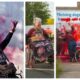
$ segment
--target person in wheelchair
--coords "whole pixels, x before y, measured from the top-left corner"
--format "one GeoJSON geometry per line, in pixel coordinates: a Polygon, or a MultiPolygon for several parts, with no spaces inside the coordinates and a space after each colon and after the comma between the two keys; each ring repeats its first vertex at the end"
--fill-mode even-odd
{"type": "MultiPolygon", "coordinates": [[[[7,65],[9,61],[6,55],[5,55],[4,50],[10,41],[15,30],[17,24],[17,21],[12,21],[12,25],[14,26],[11,29],[6,37],[0,44],[0,77],[3,77],[4,78],[5,76],[3,77],[3,75],[1,75],[1,74],[4,74],[5,75],[7,68],[11,69],[10,68],[13,68],[14,64],[12,63],[9,64],[9,66],[7,65]],[[1,70],[4,70],[4,71],[2,71],[2,73],[1,73],[1,70]],[[5,70],[4,69],[5,69],[5,70]]],[[[15,66],[12,74],[7,75],[7,77],[13,77],[14,76],[14,72],[16,71],[15,66]]]]}
{"type": "MultiPolygon", "coordinates": [[[[34,62],[33,58],[34,56],[33,55],[35,51],[33,53],[33,48],[35,47],[32,47],[31,43],[35,41],[46,40],[44,39],[49,39],[49,37],[45,30],[41,27],[41,24],[42,20],[41,19],[36,17],[35,19],[34,17],[33,25],[34,23],[34,27],[31,29],[29,31],[26,35],[26,43],[27,57],[28,57],[27,60],[27,66],[28,64],[30,68],[32,68],[33,60],[34,62]]],[[[52,56],[49,57],[52,58],[52,56]]]]}

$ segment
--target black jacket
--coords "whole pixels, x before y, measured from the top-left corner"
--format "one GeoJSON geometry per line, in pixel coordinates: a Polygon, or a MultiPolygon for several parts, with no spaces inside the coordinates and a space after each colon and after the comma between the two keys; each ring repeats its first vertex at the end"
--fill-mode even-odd
{"type": "Polygon", "coordinates": [[[10,41],[13,34],[14,33],[9,32],[7,36],[0,44],[0,64],[6,64],[6,60],[8,60],[9,61],[7,57],[6,56],[3,51],[6,47],[10,41]]]}
{"type": "Polygon", "coordinates": [[[10,41],[11,37],[12,37],[13,33],[9,32],[7,36],[0,44],[0,49],[3,51],[6,47],[10,41]]]}

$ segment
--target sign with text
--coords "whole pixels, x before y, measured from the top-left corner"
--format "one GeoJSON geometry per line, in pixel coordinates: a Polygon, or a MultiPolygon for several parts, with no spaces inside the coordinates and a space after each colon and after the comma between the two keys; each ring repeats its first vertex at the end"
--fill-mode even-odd
{"type": "Polygon", "coordinates": [[[57,22],[61,22],[59,21],[64,22],[71,22],[75,21],[76,22],[80,22],[80,11],[78,10],[74,11],[76,10],[58,10],[57,13],[57,22]]]}

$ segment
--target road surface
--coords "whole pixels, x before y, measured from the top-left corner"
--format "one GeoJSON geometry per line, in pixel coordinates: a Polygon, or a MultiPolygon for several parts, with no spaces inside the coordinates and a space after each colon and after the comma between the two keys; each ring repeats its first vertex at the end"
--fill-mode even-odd
{"type": "Polygon", "coordinates": [[[76,62],[78,63],[74,62],[76,63],[62,63],[62,69],[63,71],[61,75],[60,74],[60,78],[80,78],[80,63],[76,62]]]}
{"type": "Polygon", "coordinates": [[[33,69],[31,69],[27,67],[26,70],[26,77],[29,78],[53,78],[54,76],[54,72],[53,65],[50,66],[48,63],[38,63],[40,64],[36,64],[33,69]]]}

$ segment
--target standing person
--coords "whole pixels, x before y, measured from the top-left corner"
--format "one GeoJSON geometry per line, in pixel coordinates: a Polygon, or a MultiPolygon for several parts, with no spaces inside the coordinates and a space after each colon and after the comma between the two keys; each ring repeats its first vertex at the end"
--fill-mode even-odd
{"type": "Polygon", "coordinates": [[[18,22],[14,21],[12,22],[13,26],[11,30],[10,30],[7,36],[0,44],[0,64],[6,64],[6,59],[4,55],[2,53],[3,51],[6,47],[10,41],[15,30],[17,23],[18,22]]]}
{"type": "Polygon", "coordinates": [[[41,19],[39,18],[35,18],[33,24],[34,22],[34,27],[33,28],[29,30],[28,34],[26,34],[26,45],[28,50],[32,50],[28,52],[30,53],[27,53],[27,55],[29,55],[27,60],[29,61],[27,61],[30,68],[34,67],[32,66],[33,60],[33,48],[30,43],[34,41],[37,41],[47,39],[49,38],[47,33],[46,32],[41,26],[41,19]]]}
{"type": "Polygon", "coordinates": [[[17,78],[15,74],[16,74],[16,69],[13,63],[9,62],[9,61],[6,55],[3,50],[4,50],[10,41],[14,32],[15,32],[16,24],[17,26],[17,21],[12,21],[13,26],[6,37],[0,44],[0,78],[8,77],[9,78],[17,78]],[[9,68],[8,72],[7,70],[8,68],[9,68]],[[7,71],[7,73],[5,72],[7,71]],[[3,76],[3,74],[4,74],[4,75],[3,76]]]}
{"type": "Polygon", "coordinates": [[[73,62],[75,59],[76,45],[76,43],[72,34],[72,32],[67,32],[66,34],[66,38],[68,46],[68,49],[70,57],[70,62],[73,62]]]}

